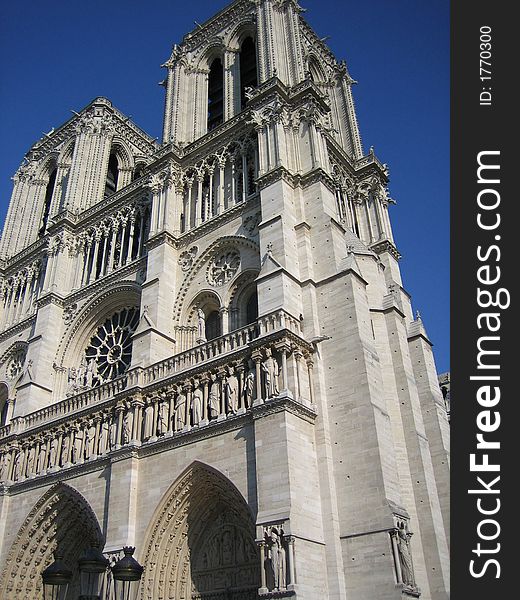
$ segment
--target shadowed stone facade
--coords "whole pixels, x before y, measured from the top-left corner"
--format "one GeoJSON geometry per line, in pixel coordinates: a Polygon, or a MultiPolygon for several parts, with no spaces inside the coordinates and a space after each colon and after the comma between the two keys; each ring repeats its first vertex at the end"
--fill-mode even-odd
{"type": "Polygon", "coordinates": [[[36,600],[42,597],[41,573],[58,547],[73,571],[72,598],[78,595],[77,557],[96,543],[113,562],[129,544],[144,569],[139,595],[142,600],[294,598],[304,600],[386,600],[415,597],[443,600],[449,597],[449,427],[431,348],[421,317],[414,318],[410,298],[403,285],[389,217],[388,170],[371,151],[363,153],[353,102],[351,76],[304,20],[295,0],[237,0],[185,37],[166,61],[164,135],[158,144],[104,98],[98,98],[56,130],[34,144],[14,178],[14,188],[1,242],[0,375],[0,596],[12,600],[36,600]]]}

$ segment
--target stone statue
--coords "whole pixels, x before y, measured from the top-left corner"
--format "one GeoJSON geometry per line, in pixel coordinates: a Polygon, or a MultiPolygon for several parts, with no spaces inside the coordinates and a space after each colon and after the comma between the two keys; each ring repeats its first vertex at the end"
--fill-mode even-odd
{"type": "Polygon", "coordinates": [[[38,459],[37,472],[41,473],[45,472],[46,468],[45,460],[46,458],[46,444],[45,440],[42,440],[40,444],[38,459]]]}
{"type": "Polygon", "coordinates": [[[132,434],[133,422],[133,411],[131,406],[128,402],[126,405],[126,410],[123,418],[122,433],[122,444],[125,445],[129,443],[131,439],[132,434]]]}
{"type": "Polygon", "coordinates": [[[95,440],[96,428],[95,423],[93,420],[89,425],[86,431],[85,448],[85,458],[88,459],[95,455],[95,440]]]}
{"type": "Polygon", "coordinates": [[[250,408],[252,404],[255,390],[256,372],[254,363],[250,360],[248,363],[248,370],[245,377],[244,386],[244,400],[246,408],[250,408]]]}
{"type": "Polygon", "coordinates": [[[159,435],[164,435],[168,430],[168,402],[163,398],[159,405],[158,410],[158,427],[157,427],[159,435]]]}
{"type": "Polygon", "coordinates": [[[175,430],[178,431],[182,430],[186,424],[186,397],[184,393],[180,391],[175,398],[175,402],[174,406],[175,410],[175,430]]]}
{"type": "Polygon", "coordinates": [[[87,368],[84,356],[79,366],[76,371],[76,389],[85,387],[86,383],[87,368]]]}
{"type": "Polygon", "coordinates": [[[197,322],[198,334],[197,341],[206,341],[205,328],[205,315],[202,309],[198,308],[197,309],[197,322]]]}
{"type": "Polygon", "coordinates": [[[230,366],[228,369],[228,375],[225,381],[225,388],[227,399],[227,403],[229,412],[233,414],[237,412],[238,408],[238,403],[239,387],[238,380],[234,373],[234,368],[230,366]]]}
{"type": "Polygon", "coordinates": [[[144,412],[144,426],[143,439],[147,440],[155,435],[154,418],[154,405],[153,401],[150,397],[147,401],[146,406],[144,412]]]}
{"type": "Polygon", "coordinates": [[[411,586],[415,586],[415,583],[413,575],[413,569],[409,545],[409,536],[405,529],[404,523],[400,523],[397,532],[397,544],[402,576],[402,580],[405,585],[411,586]]]}
{"type": "Polygon", "coordinates": [[[266,359],[260,364],[265,375],[265,388],[266,398],[270,398],[279,395],[279,390],[278,385],[279,367],[278,363],[272,355],[271,348],[266,348],[266,359]]]}
{"type": "Polygon", "coordinates": [[[283,546],[283,539],[281,534],[276,527],[273,527],[270,532],[268,542],[270,550],[271,567],[274,586],[274,590],[286,590],[286,552],[283,546]]]}
{"type": "Polygon", "coordinates": [[[70,462],[69,449],[70,451],[70,434],[68,433],[66,434],[65,434],[62,440],[62,450],[61,454],[62,460],[61,459],[62,465],[70,462]]]}
{"type": "Polygon", "coordinates": [[[85,370],[85,385],[87,388],[91,388],[94,382],[94,378],[96,378],[98,374],[96,359],[92,358],[88,360],[85,370]]]}
{"type": "Polygon", "coordinates": [[[109,438],[110,450],[114,449],[117,443],[117,419],[113,417],[110,421],[110,427],[109,438]]]}
{"type": "Polygon", "coordinates": [[[20,477],[20,453],[21,452],[17,451],[14,456],[13,470],[12,474],[13,473],[12,477],[13,481],[18,481],[20,477]]]}
{"type": "Polygon", "coordinates": [[[26,472],[27,476],[28,476],[35,473],[35,464],[36,454],[35,447],[31,446],[28,453],[26,468],[26,472]]]}
{"type": "Polygon", "coordinates": [[[193,420],[193,425],[198,425],[202,419],[202,411],[204,398],[203,397],[203,392],[200,387],[200,383],[198,379],[195,379],[194,382],[194,391],[193,391],[191,404],[193,420]]]}
{"type": "Polygon", "coordinates": [[[209,411],[209,415],[210,419],[216,419],[220,413],[220,386],[219,382],[215,373],[211,373],[210,376],[209,399],[208,398],[209,411]]]}
{"type": "Polygon", "coordinates": [[[2,456],[1,460],[0,461],[0,481],[6,481],[8,476],[10,463],[10,454],[9,452],[5,452],[2,456]]]}
{"type": "Polygon", "coordinates": [[[100,426],[100,430],[98,446],[98,453],[101,455],[106,453],[109,449],[109,443],[110,427],[109,422],[107,416],[102,422],[100,426]]]}
{"type": "Polygon", "coordinates": [[[72,449],[73,458],[71,462],[76,463],[78,462],[83,458],[82,453],[82,449],[84,433],[81,427],[76,427],[74,434],[74,439],[72,449]]]}
{"type": "Polygon", "coordinates": [[[72,395],[76,393],[78,387],[77,380],[77,372],[76,368],[73,367],[68,369],[68,373],[67,382],[68,385],[67,390],[67,395],[72,395]]]}
{"type": "Polygon", "coordinates": [[[51,442],[49,454],[49,467],[51,468],[57,466],[58,466],[58,447],[59,441],[57,437],[53,437],[52,441],[51,442]]]}

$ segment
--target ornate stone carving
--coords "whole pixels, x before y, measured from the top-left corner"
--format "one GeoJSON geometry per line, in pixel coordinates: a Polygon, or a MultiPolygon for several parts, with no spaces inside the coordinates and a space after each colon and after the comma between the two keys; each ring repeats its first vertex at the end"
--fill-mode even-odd
{"type": "Polygon", "coordinates": [[[204,398],[202,389],[200,386],[200,380],[195,378],[194,383],[194,388],[192,394],[191,406],[192,412],[192,425],[198,425],[202,419],[204,398]]]}
{"type": "Polygon", "coordinates": [[[228,283],[234,276],[237,272],[240,266],[240,254],[237,249],[232,249],[217,255],[211,262],[207,271],[207,281],[213,286],[218,287],[228,283]]]}
{"type": "Polygon", "coordinates": [[[16,379],[20,376],[23,371],[26,355],[26,348],[21,348],[16,350],[9,360],[6,367],[6,375],[7,379],[12,381],[16,379]]]}
{"type": "Polygon", "coordinates": [[[245,408],[250,408],[252,405],[255,392],[256,384],[256,370],[254,362],[250,359],[248,362],[248,369],[244,381],[244,392],[243,394],[244,398],[245,408]]]}
{"type": "Polygon", "coordinates": [[[283,530],[279,527],[274,526],[265,528],[264,538],[267,549],[266,565],[267,569],[267,583],[269,591],[281,591],[287,589],[287,562],[285,544],[283,534],[283,530]]]}
{"type": "Polygon", "coordinates": [[[73,303],[67,306],[66,306],[63,312],[63,319],[65,324],[67,325],[71,323],[77,313],[78,307],[77,303],[73,303]]]}
{"type": "Polygon", "coordinates": [[[86,366],[86,372],[82,383],[87,387],[92,387],[113,379],[124,373],[130,364],[132,344],[132,335],[136,328],[139,320],[139,310],[135,308],[120,310],[102,324],[92,338],[85,352],[86,366]]]}
{"type": "Polygon", "coordinates": [[[220,383],[215,372],[210,373],[209,398],[208,403],[209,415],[210,419],[216,419],[220,412],[220,383]]]}
{"type": "Polygon", "coordinates": [[[250,215],[245,219],[244,224],[244,228],[250,235],[254,233],[257,229],[259,223],[261,219],[261,215],[259,212],[252,215],[250,215]]]}
{"type": "Polygon", "coordinates": [[[180,254],[178,261],[182,271],[185,272],[189,271],[193,265],[194,260],[198,252],[198,246],[194,246],[180,254]]]}
{"type": "Polygon", "coordinates": [[[279,395],[279,388],[278,379],[280,372],[279,364],[276,359],[272,356],[272,352],[270,348],[265,349],[265,360],[261,362],[261,367],[264,374],[265,385],[264,387],[265,399],[279,395]]]}
{"type": "MultiPolygon", "coordinates": [[[[85,549],[94,545],[101,546],[103,537],[95,515],[85,499],[77,491],[61,483],[47,491],[29,514],[16,536],[13,542],[3,569],[0,586],[0,597],[12,600],[24,600],[44,597],[40,572],[52,562],[52,554],[58,548],[67,548],[67,558],[75,565],[85,549]]],[[[73,598],[79,597],[79,577],[77,573],[69,586],[69,592],[73,598]]]]}
{"type": "Polygon", "coordinates": [[[228,410],[231,414],[235,414],[238,410],[239,390],[239,385],[238,380],[235,374],[235,370],[233,366],[229,366],[227,369],[227,376],[225,380],[224,386],[226,397],[228,410]]]}
{"type": "Polygon", "coordinates": [[[174,409],[175,407],[175,430],[178,431],[182,430],[186,425],[186,395],[179,389],[177,394],[175,398],[174,409]]]}
{"type": "Polygon", "coordinates": [[[145,569],[141,589],[141,600],[154,600],[159,597],[195,599],[206,597],[219,598],[224,590],[233,588],[233,597],[248,599],[256,598],[259,581],[259,561],[257,549],[254,543],[254,526],[247,506],[242,498],[223,476],[195,462],[184,475],[180,477],[167,494],[160,506],[146,536],[144,561],[145,569]]]}

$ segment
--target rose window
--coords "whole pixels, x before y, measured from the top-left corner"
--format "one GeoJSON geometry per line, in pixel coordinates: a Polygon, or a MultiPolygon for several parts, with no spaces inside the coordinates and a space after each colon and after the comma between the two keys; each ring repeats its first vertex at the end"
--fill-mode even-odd
{"type": "Polygon", "coordinates": [[[215,286],[220,286],[225,284],[230,281],[237,272],[240,266],[240,254],[235,250],[231,250],[216,257],[209,266],[207,274],[207,278],[209,283],[215,286]]]}
{"type": "Polygon", "coordinates": [[[13,380],[21,374],[25,360],[26,353],[25,349],[21,349],[16,352],[12,357],[9,362],[6,369],[6,375],[9,380],[13,380]]]}
{"type": "Polygon", "coordinates": [[[85,367],[92,378],[92,385],[97,385],[114,379],[124,373],[130,365],[132,353],[132,336],[139,322],[139,309],[133,308],[117,312],[103,323],[92,338],[85,352],[85,367]]]}

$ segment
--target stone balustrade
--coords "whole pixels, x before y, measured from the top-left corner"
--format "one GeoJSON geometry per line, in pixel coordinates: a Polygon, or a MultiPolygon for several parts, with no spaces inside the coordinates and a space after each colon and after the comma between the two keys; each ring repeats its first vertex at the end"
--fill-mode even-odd
{"type": "Polygon", "coordinates": [[[165,438],[188,434],[252,411],[270,401],[284,398],[311,409],[314,403],[312,364],[312,347],[298,335],[299,322],[285,313],[276,313],[259,319],[258,323],[204,344],[147,368],[135,368],[115,380],[67,398],[60,402],[25,416],[16,418],[7,426],[0,429],[0,482],[14,483],[57,471],[76,464],[88,462],[130,444],[141,445],[156,442],[165,438]]]}

